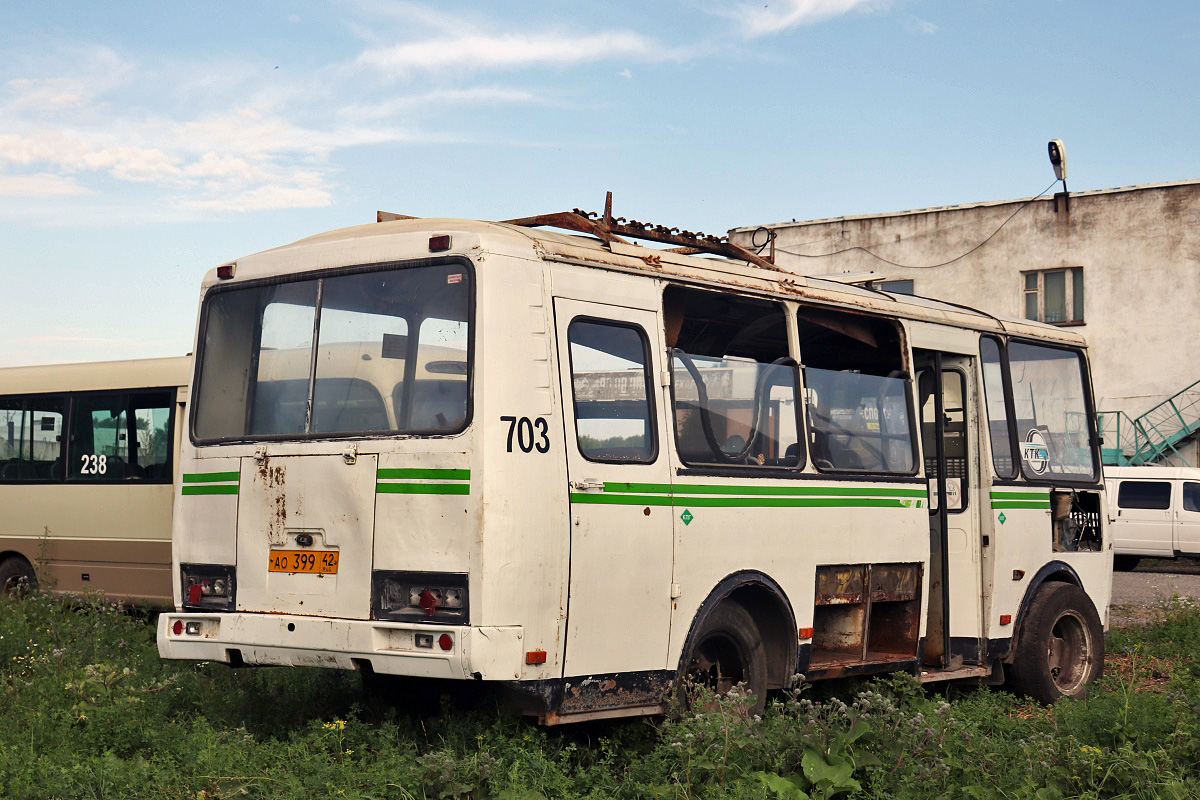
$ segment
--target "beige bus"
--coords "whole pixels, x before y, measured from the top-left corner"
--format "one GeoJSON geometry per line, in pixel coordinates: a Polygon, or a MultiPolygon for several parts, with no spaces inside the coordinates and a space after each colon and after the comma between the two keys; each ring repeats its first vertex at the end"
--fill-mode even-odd
{"type": "Polygon", "coordinates": [[[324,234],[218,266],[204,278],[173,533],[174,611],[159,615],[158,644],[163,657],[251,665],[321,666],[359,671],[369,686],[397,677],[497,683],[520,709],[548,724],[662,712],[674,691],[696,683],[721,692],[740,682],[758,699],[795,681],[906,670],[923,681],[1003,682],[1041,700],[1080,695],[1101,670],[1113,567],[1085,342],[1076,332],[794,274],[718,239],[614,219],[571,212],[503,223],[405,217],[324,234]],[[687,250],[638,247],[634,237],[687,250]]]}
{"type": "Polygon", "coordinates": [[[112,600],[167,605],[171,598],[171,520],[179,439],[178,414],[185,401],[191,358],[169,358],[8,368],[0,369],[0,555],[0,589],[6,593],[23,585],[61,592],[103,591],[112,600]]]}

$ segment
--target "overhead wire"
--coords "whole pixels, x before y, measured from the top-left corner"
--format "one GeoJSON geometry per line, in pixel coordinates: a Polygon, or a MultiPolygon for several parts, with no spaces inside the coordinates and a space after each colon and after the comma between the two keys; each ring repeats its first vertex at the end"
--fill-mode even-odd
{"type": "Polygon", "coordinates": [[[931,269],[950,265],[974,253],[991,241],[1011,220],[1032,203],[1042,198],[1059,181],[1056,179],[1036,196],[1030,198],[1010,214],[992,233],[969,250],[949,260],[937,264],[927,265],[918,265],[904,264],[887,259],[862,246],[855,246],[831,252],[817,254],[803,253],[777,246],[776,250],[794,256],[804,258],[823,258],[855,251],[860,251],[886,264],[905,269],[931,269]]]}

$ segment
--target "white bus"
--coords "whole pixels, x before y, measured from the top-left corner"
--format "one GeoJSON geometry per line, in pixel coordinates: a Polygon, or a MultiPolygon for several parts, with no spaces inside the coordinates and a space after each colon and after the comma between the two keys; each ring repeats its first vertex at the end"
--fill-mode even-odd
{"type": "Polygon", "coordinates": [[[364,673],[503,683],[521,709],[549,723],[660,712],[669,693],[691,680],[720,691],[743,681],[758,698],[795,680],[903,670],[927,680],[1012,681],[1020,691],[1045,701],[1079,694],[1101,671],[1112,565],[1084,341],[1068,330],[791,274],[722,240],[615,220],[576,212],[499,223],[399,217],[320,235],[217,267],[205,277],[174,527],[175,612],[161,615],[157,639],[162,656],[249,665],[317,665],[364,673]],[[680,247],[656,250],[631,244],[634,236],[680,247]],[[544,231],[547,224],[592,235],[544,231]]]}
{"type": "Polygon", "coordinates": [[[62,592],[102,591],[113,600],[171,606],[172,598],[170,545],[172,506],[176,491],[173,478],[179,444],[177,410],[182,410],[191,369],[191,358],[173,358],[5,368],[0,370],[0,539],[0,590],[6,593],[23,585],[37,589],[39,568],[46,589],[62,592]]]}

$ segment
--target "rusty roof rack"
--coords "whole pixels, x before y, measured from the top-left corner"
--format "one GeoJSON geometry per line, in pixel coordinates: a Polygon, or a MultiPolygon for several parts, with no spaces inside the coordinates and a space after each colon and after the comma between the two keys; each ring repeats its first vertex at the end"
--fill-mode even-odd
{"type": "MultiPolygon", "coordinates": [[[[505,224],[527,227],[553,227],[592,235],[606,243],[628,243],[624,237],[674,245],[668,252],[688,254],[707,253],[744,261],[773,270],[778,270],[773,261],[773,236],[771,240],[772,258],[766,258],[730,242],[727,237],[720,237],[621,218],[612,217],[612,192],[607,192],[604,215],[575,209],[568,211],[501,221],[505,224]]],[[[377,214],[377,221],[417,218],[382,211],[377,214]]]]}

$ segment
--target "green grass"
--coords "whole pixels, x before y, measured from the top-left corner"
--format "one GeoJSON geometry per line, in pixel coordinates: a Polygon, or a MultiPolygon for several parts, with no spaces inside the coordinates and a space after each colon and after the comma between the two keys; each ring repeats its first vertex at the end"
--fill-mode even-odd
{"type": "Polygon", "coordinates": [[[74,602],[38,595],[0,602],[0,795],[11,798],[248,798],[261,797],[436,798],[986,798],[1188,798],[1200,796],[1200,666],[1192,660],[1200,643],[1200,610],[1190,603],[1172,602],[1148,625],[1111,632],[1107,673],[1086,700],[1043,708],[998,691],[981,689],[924,690],[908,676],[814,686],[776,699],[759,718],[747,714],[744,699],[734,696],[708,705],[708,711],[660,719],[544,730],[485,701],[467,712],[449,704],[426,716],[406,715],[363,694],[355,674],[310,669],[245,669],[159,660],[150,615],[132,615],[93,598],[74,602]]]}

